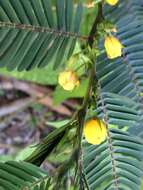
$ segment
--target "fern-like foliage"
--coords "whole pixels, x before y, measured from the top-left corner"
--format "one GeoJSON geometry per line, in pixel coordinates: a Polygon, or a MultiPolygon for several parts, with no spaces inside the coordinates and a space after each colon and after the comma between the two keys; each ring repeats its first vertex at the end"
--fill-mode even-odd
{"type": "Polygon", "coordinates": [[[127,190],[139,190],[141,183],[141,178],[143,175],[143,167],[142,163],[143,153],[143,143],[138,140],[127,133],[119,130],[112,129],[110,132],[110,137],[112,140],[112,144],[113,145],[109,144],[110,139],[98,146],[91,145],[87,144],[85,146],[84,166],[88,189],[93,190],[120,190],[118,189],[127,190]]]}
{"type": "MultiPolygon", "coordinates": [[[[100,85],[100,93],[112,93],[120,95],[122,100],[126,105],[125,101],[127,97],[131,100],[130,105],[133,103],[131,103],[133,100],[136,105],[131,108],[133,112],[138,112],[138,120],[134,123],[133,127],[128,130],[134,133],[134,132],[138,133],[141,131],[143,118],[143,98],[141,95],[143,91],[143,67],[142,63],[143,59],[142,52],[143,48],[143,44],[141,40],[142,38],[143,27],[142,26],[143,23],[142,18],[143,18],[142,13],[143,9],[142,8],[143,3],[140,1],[135,1],[132,0],[128,1],[121,1],[113,8],[109,6],[104,6],[104,14],[106,19],[111,21],[114,24],[118,31],[116,35],[120,40],[124,47],[123,50],[123,57],[112,60],[109,60],[104,52],[98,57],[97,66],[97,74],[100,85]]],[[[131,122],[126,124],[129,126],[132,126],[131,122]]],[[[117,124],[122,125],[122,122],[117,124]]],[[[128,117],[125,119],[130,120],[128,117]]],[[[106,105],[106,102],[103,103],[106,105]]],[[[119,115],[120,117],[120,112],[119,115]]]]}
{"type": "MultiPolygon", "coordinates": [[[[86,145],[84,155],[85,177],[88,190],[139,190],[141,185],[141,179],[143,175],[142,164],[142,156],[143,143],[141,138],[132,136],[130,132],[134,134],[141,134],[143,130],[143,99],[141,95],[143,91],[143,58],[142,54],[143,46],[142,40],[143,26],[143,20],[142,11],[143,1],[126,0],[124,1],[120,1],[117,5],[112,7],[107,5],[104,8],[104,15],[107,20],[111,21],[116,26],[118,33],[114,34],[120,40],[124,47],[123,56],[113,60],[108,59],[105,52],[102,52],[97,61],[96,70],[98,84],[97,101],[97,109],[96,111],[98,116],[105,121],[107,129],[107,140],[99,146],[86,145]],[[110,124],[116,125],[119,127],[128,126],[128,133],[117,130],[110,129],[110,124]]],[[[103,40],[100,44],[101,49],[103,49],[103,40]]]]}
{"type": "Polygon", "coordinates": [[[53,3],[53,1],[49,0],[1,0],[0,3],[0,63],[0,67],[6,67],[11,70],[16,68],[21,71],[22,70],[27,70],[31,69],[35,67],[44,67],[50,62],[52,62],[55,68],[56,67],[64,62],[72,53],[74,49],[77,38],[80,37],[79,32],[82,15],[82,8],[81,4],[78,5],[76,11],[74,11],[73,4],[72,0],[56,0],[56,7],[53,3]]]}
{"type": "Polygon", "coordinates": [[[104,118],[105,114],[107,115],[108,119],[108,123],[111,124],[121,126],[132,126],[132,127],[138,122],[140,118],[138,114],[137,108],[137,104],[135,102],[128,98],[123,96],[112,93],[101,92],[100,91],[101,95],[97,101],[97,113],[99,117],[100,118],[104,118]]]}
{"type": "Polygon", "coordinates": [[[9,161],[5,163],[0,163],[0,189],[5,190],[45,190],[49,189],[50,185],[50,178],[49,178],[47,173],[41,169],[31,164],[25,162],[21,162],[9,161]]]}

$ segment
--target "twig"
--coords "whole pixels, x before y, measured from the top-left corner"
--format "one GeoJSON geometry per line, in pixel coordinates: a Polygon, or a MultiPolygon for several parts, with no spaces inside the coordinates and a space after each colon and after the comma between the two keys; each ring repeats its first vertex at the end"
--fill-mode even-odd
{"type": "MultiPolygon", "coordinates": [[[[74,113],[73,117],[72,117],[71,121],[75,121],[74,120],[78,122],[78,126],[79,126],[77,130],[78,135],[77,139],[78,143],[78,145],[76,141],[75,144],[76,147],[72,154],[70,159],[69,160],[70,163],[71,159],[73,156],[75,152],[75,150],[78,150],[78,155],[77,157],[80,174],[82,175],[83,168],[82,167],[82,160],[83,162],[82,153],[82,138],[84,122],[86,114],[86,112],[90,97],[91,97],[92,86],[94,77],[95,75],[95,68],[94,64],[93,64],[90,70],[89,77],[89,81],[87,91],[83,101],[83,103],[80,109],[74,113]]],[[[97,27],[100,22],[101,22],[102,18],[102,5],[100,2],[98,10],[98,14],[96,18],[90,33],[91,36],[94,36],[97,32],[97,27]]],[[[91,49],[94,41],[94,37],[90,37],[88,40],[88,44],[90,45],[91,49]]],[[[63,171],[64,169],[65,168],[60,169],[63,171]]],[[[81,186],[80,189],[83,189],[81,186]]]]}
{"type": "Polygon", "coordinates": [[[33,100],[30,96],[29,98],[25,98],[18,100],[13,101],[13,102],[3,106],[0,106],[0,117],[4,117],[5,116],[13,113],[25,108],[26,107],[33,102],[33,100]]]}
{"type": "MultiPolygon", "coordinates": [[[[79,129],[78,134],[79,134],[78,138],[79,138],[78,142],[79,150],[79,157],[78,164],[79,168],[80,176],[82,176],[83,169],[82,162],[83,164],[83,159],[82,154],[83,156],[82,149],[82,144],[83,130],[84,124],[86,113],[87,108],[91,95],[91,93],[93,85],[93,81],[95,74],[95,66],[93,62],[92,68],[91,66],[89,77],[89,81],[87,91],[85,96],[83,102],[82,106],[78,113],[78,117],[79,129]]],[[[98,14],[95,20],[90,33],[88,41],[89,46],[92,48],[94,41],[94,37],[97,33],[97,27],[100,22],[101,22],[102,18],[102,3],[99,3],[98,8],[98,14]]],[[[80,189],[84,189],[83,184],[80,184],[80,189]]]]}
{"type": "Polygon", "coordinates": [[[1,77],[0,84],[0,89],[10,90],[13,89],[19,90],[23,92],[24,92],[30,96],[29,98],[26,98],[19,100],[13,102],[8,105],[5,105],[0,107],[0,116],[2,116],[13,113],[13,112],[18,111],[21,107],[22,109],[24,108],[32,103],[37,102],[46,106],[53,111],[57,112],[60,114],[68,116],[71,116],[72,112],[64,105],[60,105],[54,106],[52,96],[51,98],[52,92],[52,91],[50,88],[42,86],[32,83],[23,81],[19,81],[15,79],[11,78],[11,79],[5,77],[1,77]]]}
{"type": "Polygon", "coordinates": [[[13,145],[0,143],[0,148],[8,149],[11,148],[17,148],[13,145]]]}
{"type": "Polygon", "coordinates": [[[99,3],[98,6],[98,13],[93,25],[89,35],[88,41],[89,47],[90,45],[91,49],[94,42],[94,39],[97,32],[97,28],[98,24],[102,21],[103,17],[102,12],[102,3],[99,3]]]}

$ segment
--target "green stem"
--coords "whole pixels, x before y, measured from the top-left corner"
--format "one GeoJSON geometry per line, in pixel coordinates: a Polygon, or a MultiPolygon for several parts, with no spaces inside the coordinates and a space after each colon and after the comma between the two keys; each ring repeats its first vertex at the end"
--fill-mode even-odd
{"type": "Polygon", "coordinates": [[[89,35],[88,42],[89,46],[92,48],[94,41],[94,39],[97,34],[97,29],[98,25],[103,19],[102,7],[102,3],[100,2],[98,5],[98,13],[96,18],[94,22],[91,30],[89,35]]]}
{"type": "Polygon", "coordinates": [[[79,127],[80,125],[79,130],[79,138],[80,136],[79,143],[79,147],[81,150],[82,146],[82,137],[84,124],[86,113],[87,107],[91,96],[92,88],[93,81],[95,72],[94,71],[94,64],[90,70],[90,74],[88,75],[90,75],[87,89],[86,94],[84,98],[83,103],[81,108],[78,112],[78,115],[79,127]]]}
{"type": "MultiPolygon", "coordinates": [[[[91,97],[91,95],[93,84],[94,79],[95,75],[95,68],[94,59],[93,62],[91,69],[90,67],[89,76],[89,81],[87,91],[85,96],[83,102],[81,109],[78,112],[77,118],[79,125],[77,132],[78,134],[78,146],[79,152],[78,161],[78,165],[80,174],[82,174],[83,170],[83,164],[82,166],[83,160],[82,145],[83,131],[84,125],[86,114],[88,104],[91,97]]],[[[91,48],[91,50],[94,42],[94,38],[96,34],[97,36],[98,25],[102,20],[103,19],[102,12],[102,3],[99,3],[98,6],[98,14],[95,20],[91,30],[89,39],[88,40],[88,44],[91,48]]],[[[81,183],[81,189],[83,188],[81,183]]]]}

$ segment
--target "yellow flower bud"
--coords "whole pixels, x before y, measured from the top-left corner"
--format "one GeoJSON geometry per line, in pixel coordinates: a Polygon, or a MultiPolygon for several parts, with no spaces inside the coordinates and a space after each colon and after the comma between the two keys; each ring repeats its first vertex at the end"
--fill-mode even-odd
{"type": "Polygon", "coordinates": [[[89,120],[85,123],[83,132],[86,140],[87,140],[88,143],[92,144],[97,145],[104,141],[106,139],[107,135],[107,131],[106,126],[104,122],[100,120],[95,118],[96,119],[93,119],[89,120]]]}
{"type": "Polygon", "coordinates": [[[77,86],[79,85],[79,81],[77,76],[75,72],[71,71],[63,71],[65,72],[61,72],[59,75],[58,81],[60,85],[65,89],[63,90],[71,91],[77,86]]]}
{"type": "Polygon", "coordinates": [[[109,5],[113,6],[118,3],[119,0],[106,0],[106,1],[109,5]]]}
{"type": "Polygon", "coordinates": [[[104,45],[107,53],[107,55],[109,59],[113,59],[121,56],[122,54],[122,49],[123,47],[119,40],[115,37],[113,36],[107,36],[105,39],[104,45]]]}

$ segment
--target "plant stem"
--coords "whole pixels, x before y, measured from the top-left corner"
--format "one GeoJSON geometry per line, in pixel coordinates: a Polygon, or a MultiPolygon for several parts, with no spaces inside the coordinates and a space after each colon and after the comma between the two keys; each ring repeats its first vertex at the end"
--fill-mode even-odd
{"type": "MultiPolygon", "coordinates": [[[[86,113],[87,108],[91,95],[92,90],[93,82],[95,75],[95,66],[94,61],[90,69],[89,74],[89,80],[87,89],[82,105],[80,109],[75,112],[70,122],[77,121],[79,128],[78,126],[77,132],[78,140],[77,138],[78,143],[77,145],[77,141],[75,147],[75,148],[70,158],[67,163],[69,164],[72,160],[73,162],[73,156],[74,154],[74,159],[78,159],[78,164],[80,173],[81,175],[83,170],[82,165],[82,160],[83,162],[82,153],[82,146],[83,130],[86,113]],[[75,153],[78,154],[76,158],[75,153]]],[[[94,40],[94,36],[96,35],[97,31],[97,27],[100,22],[101,22],[102,18],[102,5],[103,4],[99,3],[98,12],[98,14],[96,18],[90,33],[90,37],[88,39],[88,44],[92,49],[92,47],[94,40]]],[[[64,164],[60,167],[59,176],[65,171],[65,166],[64,164]]],[[[80,189],[82,189],[81,187],[80,189]]]]}
{"type": "Polygon", "coordinates": [[[97,33],[97,28],[99,23],[103,20],[102,8],[102,4],[101,1],[98,5],[98,13],[96,18],[94,22],[91,30],[89,35],[88,42],[89,46],[92,48],[94,41],[94,39],[97,33]]]}
{"type": "MultiPolygon", "coordinates": [[[[84,118],[85,120],[87,106],[89,102],[90,96],[91,98],[90,92],[91,94],[93,81],[95,74],[95,66],[94,61],[90,69],[89,74],[89,81],[85,97],[84,98],[82,106],[78,112],[74,115],[74,119],[77,115],[79,117],[77,118],[79,122],[81,131],[80,135],[81,134],[83,130],[84,118]]],[[[98,5],[98,14],[95,20],[91,30],[89,39],[88,40],[88,45],[92,48],[94,41],[94,37],[97,33],[97,29],[98,25],[102,20],[103,19],[102,14],[102,5],[101,1],[98,5]]]]}
{"type": "MultiPolygon", "coordinates": [[[[83,170],[83,165],[82,167],[83,160],[82,145],[83,131],[85,119],[88,104],[91,97],[91,95],[93,84],[94,79],[95,75],[95,68],[94,59],[93,62],[91,69],[90,67],[89,76],[89,81],[88,86],[85,97],[84,98],[82,106],[80,110],[78,111],[77,118],[79,126],[77,131],[78,135],[78,147],[79,151],[78,160],[78,168],[81,175],[79,176],[82,176],[83,170]]],[[[102,3],[99,3],[98,6],[98,14],[95,20],[93,25],[89,36],[90,36],[88,40],[88,44],[91,48],[91,50],[94,42],[94,38],[96,34],[97,36],[98,25],[102,20],[103,19],[102,14],[102,3]]],[[[84,189],[82,182],[80,185],[81,186],[80,188],[81,190],[84,189]]]]}

